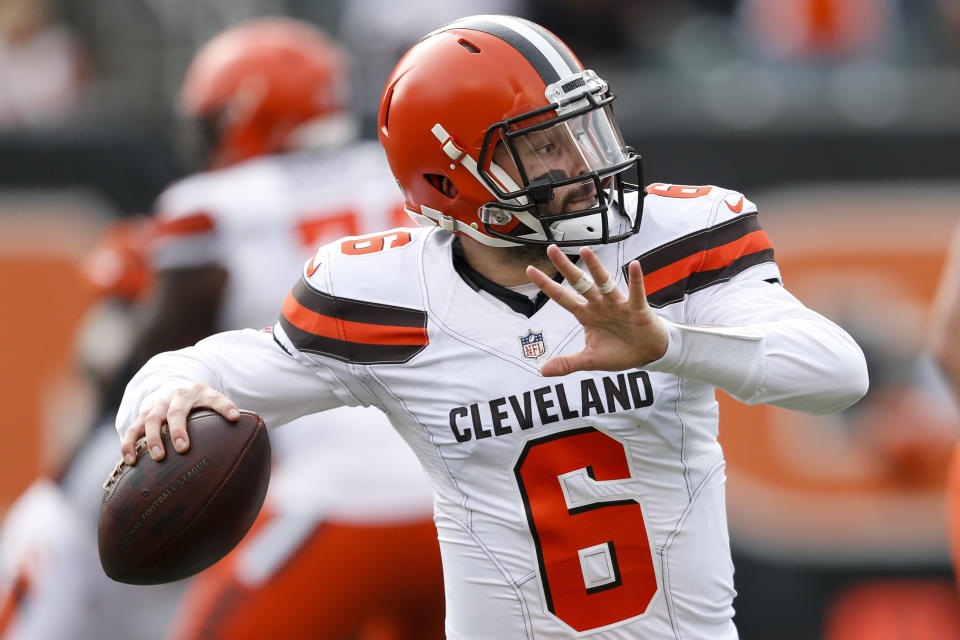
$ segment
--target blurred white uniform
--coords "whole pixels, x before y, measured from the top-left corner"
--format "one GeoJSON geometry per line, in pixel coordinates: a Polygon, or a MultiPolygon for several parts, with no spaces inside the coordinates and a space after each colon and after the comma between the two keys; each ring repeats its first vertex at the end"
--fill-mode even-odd
{"type": "MultiPolygon", "coordinates": [[[[165,637],[177,640],[259,638],[272,631],[286,637],[352,637],[367,625],[383,619],[402,637],[432,638],[442,629],[442,581],[432,509],[432,490],[415,457],[378,408],[343,407],[335,411],[302,418],[270,433],[275,460],[264,510],[237,550],[191,582],[165,637]],[[390,558],[390,567],[384,567],[384,553],[390,558]]],[[[219,328],[270,327],[288,287],[318,246],[333,238],[388,228],[407,218],[381,148],[375,143],[355,143],[349,146],[261,157],[209,173],[196,174],[172,186],[158,199],[155,269],[161,271],[215,264],[227,270],[227,285],[220,303],[219,328]]]]}
{"type": "MultiPolygon", "coordinates": [[[[800,303],[782,287],[769,240],[758,225],[755,207],[740,194],[716,187],[649,186],[640,232],[618,243],[595,246],[595,253],[623,290],[626,264],[640,258],[649,302],[668,323],[671,343],[664,357],[641,370],[580,372],[545,379],[538,370],[545,357],[578,352],[584,345],[583,328],[571,314],[549,299],[528,316],[476,287],[458,266],[455,237],[439,229],[404,229],[332,243],[319,252],[285,301],[275,332],[229,332],[206,339],[193,348],[156,356],[130,383],[117,420],[122,432],[142,408],[186,381],[205,381],[275,425],[303,413],[343,405],[383,407],[433,480],[447,600],[446,636],[452,639],[537,639],[733,638],[733,572],[726,529],[724,457],[717,439],[717,385],[748,403],[768,403],[815,413],[846,407],[864,393],[863,354],[846,332],[800,303]]],[[[622,232],[625,217],[613,214],[613,233],[622,232]]]]}
{"type": "MultiPolygon", "coordinates": [[[[409,220],[403,212],[401,197],[377,142],[360,142],[339,148],[260,157],[229,168],[193,175],[169,187],[157,201],[158,236],[154,253],[156,271],[219,263],[228,273],[226,291],[219,307],[218,330],[270,327],[276,322],[278,311],[291,282],[320,245],[339,237],[387,229],[409,220]]],[[[378,409],[344,408],[335,412],[304,418],[271,433],[271,444],[278,462],[271,478],[268,506],[275,511],[350,522],[397,522],[428,517],[432,514],[430,488],[414,456],[378,409]],[[370,467],[380,469],[376,475],[369,474],[370,467]]]]}
{"type": "MultiPolygon", "coordinates": [[[[219,318],[220,329],[272,326],[283,298],[305,262],[322,243],[341,236],[389,228],[408,219],[379,145],[373,141],[330,150],[261,157],[226,169],[192,176],[173,185],[158,199],[159,238],[154,262],[157,270],[220,264],[230,275],[219,318]]],[[[127,640],[154,640],[161,637],[179,598],[184,583],[141,588],[114,582],[103,574],[96,551],[96,520],[104,479],[119,456],[114,430],[101,428],[81,449],[60,486],[40,479],[12,507],[0,533],[0,604],[19,578],[29,586],[24,599],[0,634],[1,640],[63,640],[68,627],[70,640],[104,640],[123,628],[127,640]]],[[[420,521],[432,518],[431,489],[415,457],[378,409],[348,407],[301,419],[270,433],[275,460],[266,506],[276,518],[260,530],[268,544],[257,545],[241,556],[237,574],[252,585],[268,579],[323,520],[374,525],[420,521]]]]}
{"type": "Polygon", "coordinates": [[[0,609],[4,609],[0,626],[0,637],[4,640],[100,640],[122,636],[125,640],[155,640],[179,601],[183,582],[154,586],[132,586],[112,581],[103,573],[97,551],[96,515],[105,472],[117,460],[115,435],[112,430],[97,429],[98,443],[85,447],[84,453],[98,460],[87,459],[84,467],[86,482],[93,490],[77,494],[44,478],[36,480],[17,500],[6,514],[0,534],[0,609]]]}

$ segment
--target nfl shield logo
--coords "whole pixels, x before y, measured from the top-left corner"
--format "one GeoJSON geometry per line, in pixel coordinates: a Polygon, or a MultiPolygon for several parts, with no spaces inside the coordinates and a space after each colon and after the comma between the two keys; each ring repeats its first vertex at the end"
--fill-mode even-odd
{"type": "Polygon", "coordinates": [[[545,343],[541,332],[534,333],[531,329],[526,336],[520,337],[521,347],[525,358],[533,359],[537,359],[545,354],[545,343]]]}

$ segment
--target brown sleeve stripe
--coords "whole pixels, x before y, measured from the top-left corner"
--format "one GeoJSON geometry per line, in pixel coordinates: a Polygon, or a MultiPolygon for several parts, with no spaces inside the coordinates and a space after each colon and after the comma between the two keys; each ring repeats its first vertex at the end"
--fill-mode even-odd
{"type": "Polygon", "coordinates": [[[644,271],[644,284],[649,304],[657,308],[682,300],[684,295],[711,285],[726,281],[748,268],[764,262],[772,262],[774,258],[772,246],[765,232],[759,226],[756,213],[751,213],[690,235],[653,250],[638,258],[644,271]]]}
{"type": "Polygon", "coordinates": [[[405,362],[421,351],[428,343],[426,327],[426,313],[422,311],[336,297],[313,289],[302,279],[287,297],[283,305],[280,323],[295,346],[302,351],[330,356],[347,362],[364,364],[405,362]]]}
{"type": "Polygon", "coordinates": [[[769,240],[763,231],[755,231],[739,239],[712,249],[698,252],[652,272],[644,272],[644,286],[648,296],[697,272],[721,269],[743,255],[770,248],[769,240]]]}
{"type": "Polygon", "coordinates": [[[693,273],[688,277],[662,288],[651,294],[647,294],[648,303],[653,307],[659,308],[682,300],[685,294],[691,293],[719,283],[727,281],[748,268],[766,262],[773,262],[773,249],[768,249],[748,254],[736,259],[724,268],[693,273]]]}
{"type": "Polygon", "coordinates": [[[312,288],[302,277],[289,294],[300,305],[311,312],[353,323],[381,325],[391,325],[402,327],[421,328],[425,327],[425,312],[418,310],[332,296],[312,288]]]}
{"type": "Polygon", "coordinates": [[[757,213],[753,212],[732,219],[706,229],[702,229],[654,249],[638,257],[646,275],[675,262],[707,250],[712,249],[736,240],[751,232],[761,230],[757,217],[757,213]]]}

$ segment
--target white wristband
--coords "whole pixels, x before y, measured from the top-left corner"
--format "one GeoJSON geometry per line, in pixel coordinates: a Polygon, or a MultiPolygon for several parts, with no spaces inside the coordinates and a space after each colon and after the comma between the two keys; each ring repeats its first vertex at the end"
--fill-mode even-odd
{"type": "Polygon", "coordinates": [[[645,370],[663,372],[708,383],[737,397],[747,397],[762,383],[764,372],[764,332],[757,328],[748,326],[711,326],[678,324],[664,320],[669,336],[667,352],[659,359],[643,366],[645,370]]]}

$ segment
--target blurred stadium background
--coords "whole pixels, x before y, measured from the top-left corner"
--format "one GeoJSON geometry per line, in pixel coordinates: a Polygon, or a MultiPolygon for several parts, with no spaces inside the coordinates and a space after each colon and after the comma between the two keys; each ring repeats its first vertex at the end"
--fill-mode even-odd
{"type": "MultiPolygon", "coordinates": [[[[0,0],[0,408],[0,514],[37,474],[55,466],[90,419],[91,402],[76,361],[76,334],[92,296],[79,279],[77,264],[107,222],[150,211],[153,198],[183,171],[176,161],[172,107],[185,65],[198,45],[225,26],[255,15],[288,15],[317,22],[352,52],[356,103],[369,134],[382,84],[400,53],[421,34],[457,16],[475,13],[512,13],[532,18],[560,34],[619,94],[615,109],[626,139],[645,157],[646,182],[723,185],[741,190],[757,203],[788,284],[804,301],[846,326],[867,350],[873,385],[867,399],[838,417],[816,418],[770,409],[748,409],[725,399],[721,435],[728,457],[728,504],[737,575],[737,621],[744,639],[960,638],[960,606],[948,555],[941,493],[947,452],[960,431],[954,410],[921,357],[928,308],[960,206],[960,3],[952,0],[423,0],[0,0]]],[[[87,349],[107,353],[123,339],[109,333],[87,349]]]]}

